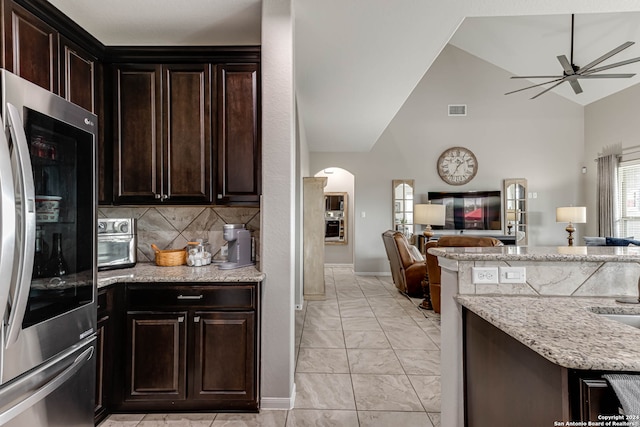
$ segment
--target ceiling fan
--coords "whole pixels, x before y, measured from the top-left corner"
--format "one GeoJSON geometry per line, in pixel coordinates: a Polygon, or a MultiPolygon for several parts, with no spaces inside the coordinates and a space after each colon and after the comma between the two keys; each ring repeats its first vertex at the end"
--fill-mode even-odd
{"type": "Polygon", "coordinates": [[[506,95],[549,84],[556,83],[531,98],[534,99],[565,82],[569,82],[575,94],[578,94],[583,92],[578,80],[583,79],[610,78],[630,78],[636,74],[596,74],[602,71],[640,61],[640,57],[633,58],[608,65],[594,68],[597,65],[634,44],[634,42],[628,41],[606,53],[583,67],[576,66],[573,61],[574,21],[574,16],[572,13],[571,18],[571,60],[569,61],[565,55],[556,56],[563,69],[563,75],[517,76],[512,76],[511,79],[529,79],[548,78],[553,80],[542,83],[533,85],[505,93],[506,95]]]}

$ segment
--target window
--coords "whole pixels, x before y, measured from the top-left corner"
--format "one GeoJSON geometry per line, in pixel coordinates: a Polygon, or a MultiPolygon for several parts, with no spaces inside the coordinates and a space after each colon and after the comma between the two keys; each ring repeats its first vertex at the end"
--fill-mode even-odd
{"type": "Polygon", "coordinates": [[[640,238],[640,160],[629,161],[621,162],[618,168],[618,217],[616,223],[617,236],[640,238]]]}
{"type": "Polygon", "coordinates": [[[400,231],[408,237],[412,235],[414,231],[413,216],[414,197],[413,196],[414,180],[392,180],[393,192],[393,208],[394,230],[400,231]]]}

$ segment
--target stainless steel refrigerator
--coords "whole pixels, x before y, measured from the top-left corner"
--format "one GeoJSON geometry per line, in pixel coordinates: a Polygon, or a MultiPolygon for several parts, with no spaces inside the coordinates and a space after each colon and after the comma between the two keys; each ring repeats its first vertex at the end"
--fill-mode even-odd
{"type": "Polygon", "coordinates": [[[0,320],[0,426],[93,426],[95,378],[96,283],[96,214],[95,155],[97,120],[96,116],[39,87],[4,70],[0,70],[0,114],[4,132],[0,132],[0,320]]]}

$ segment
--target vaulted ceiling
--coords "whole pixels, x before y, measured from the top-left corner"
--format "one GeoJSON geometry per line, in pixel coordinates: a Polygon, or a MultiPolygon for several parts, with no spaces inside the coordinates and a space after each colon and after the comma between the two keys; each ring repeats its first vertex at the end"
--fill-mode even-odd
{"type": "MultiPolygon", "coordinates": [[[[421,0],[292,0],[295,11],[295,49],[296,93],[301,125],[310,151],[369,151],[448,41],[457,46],[514,74],[560,74],[562,70],[556,56],[570,56],[570,13],[576,12],[574,63],[581,66],[628,40],[639,42],[601,65],[640,55],[640,3],[636,0],[569,0],[554,2],[525,0],[455,1],[421,0]]],[[[186,2],[171,0],[102,0],[98,10],[95,3],[84,0],[48,0],[106,45],[260,45],[262,0],[190,0],[186,2]]],[[[631,79],[580,81],[585,91],[576,97],[566,83],[553,90],[559,94],[585,105],[640,81],[638,76],[631,79]]],[[[528,81],[507,80],[504,92],[526,86],[528,81]]],[[[639,72],[639,64],[620,67],[616,72],[639,72]]],[[[536,93],[533,89],[516,95],[526,99],[536,93]]],[[[475,78],[471,69],[469,79],[475,78]]]]}
{"type": "MultiPolygon", "coordinates": [[[[571,58],[571,16],[567,14],[558,15],[466,18],[449,43],[517,75],[551,75],[562,76],[563,68],[556,57],[562,55],[571,58]]],[[[600,67],[640,56],[640,12],[625,13],[579,14],[574,17],[574,64],[580,68],[625,42],[632,41],[637,43],[597,65],[600,67]]],[[[565,82],[552,91],[581,105],[586,105],[640,82],[640,62],[604,71],[606,73],[636,73],[633,78],[579,80],[583,92],[577,95],[565,82]]],[[[552,79],[507,80],[504,87],[505,92],[548,81],[552,79]]],[[[550,85],[524,91],[521,95],[529,98],[539,93],[550,85]]],[[[469,76],[473,80],[473,70],[469,76]]]]}

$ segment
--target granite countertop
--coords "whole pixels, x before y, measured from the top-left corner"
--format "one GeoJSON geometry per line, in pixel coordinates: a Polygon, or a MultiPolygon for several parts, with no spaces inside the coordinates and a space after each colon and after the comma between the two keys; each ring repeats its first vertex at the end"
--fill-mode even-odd
{"type": "Polygon", "coordinates": [[[571,369],[640,372],[640,329],[605,318],[593,312],[600,312],[622,314],[640,314],[640,305],[618,303],[612,298],[546,297],[491,296],[458,295],[456,298],[459,303],[555,364],[571,369]]]}
{"type": "Polygon", "coordinates": [[[170,267],[162,267],[152,263],[138,263],[135,267],[122,269],[102,271],[98,272],[98,288],[99,288],[122,282],[132,283],[159,282],[259,282],[264,280],[265,274],[259,271],[253,266],[229,270],[220,270],[217,265],[213,264],[207,266],[197,267],[182,266],[170,267]]]}
{"type": "Polygon", "coordinates": [[[602,246],[572,246],[549,247],[543,246],[538,247],[516,246],[500,246],[498,247],[434,247],[427,249],[430,254],[458,261],[539,261],[552,262],[557,261],[566,262],[570,261],[587,262],[640,262],[640,247],[602,246]]]}

